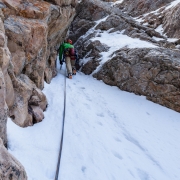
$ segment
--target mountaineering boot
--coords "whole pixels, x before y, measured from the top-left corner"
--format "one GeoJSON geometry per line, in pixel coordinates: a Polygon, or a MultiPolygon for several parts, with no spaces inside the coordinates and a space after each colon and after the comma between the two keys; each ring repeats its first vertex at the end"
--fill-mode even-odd
{"type": "Polygon", "coordinates": [[[67,77],[70,79],[72,79],[72,74],[70,72],[67,77]]]}
{"type": "Polygon", "coordinates": [[[76,69],[74,68],[72,69],[73,73],[71,74],[76,75],[76,69]]]}

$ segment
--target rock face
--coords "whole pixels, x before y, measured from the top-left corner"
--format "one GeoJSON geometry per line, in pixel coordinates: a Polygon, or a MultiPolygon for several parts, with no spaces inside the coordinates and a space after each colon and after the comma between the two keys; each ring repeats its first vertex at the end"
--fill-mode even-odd
{"type": "MultiPolygon", "coordinates": [[[[7,145],[6,129],[6,125],[8,113],[8,104],[12,104],[12,100],[8,99],[7,100],[7,95],[11,95],[10,94],[13,90],[12,83],[7,71],[9,65],[10,57],[10,53],[8,48],[7,47],[7,39],[5,35],[5,32],[3,23],[2,18],[3,20],[3,16],[1,16],[0,19],[0,139],[1,137],[5,146],[7,145]],[[6,85],[9,88],[7,89],[6,90],[6,85]]],[[[14,94],[12,92],[11,96],[13,100],[13,98],[14,94]]]]}
{"type": "MultiPolygon", "coordinates": [[[[166,37],[175,38],[180,38],[180,21],[178,17],[179,17],[180,11],[180,3],[179,3],[176,5],[171,7],[169,3],[168,5],[170,6],[163,6],[154,12],[151,12],[147,14],[140,18],[142,18],[141,24],[146,24],[148,27],[156,29],[156,28],[161,27],[162,29],[162,33],[166,34],[168,36],[166,37]]],[[[135,10],[134,8],[134,10],[133,13],[135,10]]]]}
{"type": "Polygon", "coordinates": [[[63,41],[64,37],[66,34],[67,29],[75,14],[75,11],[73,7],[76,3],[73,1],[51,1],[60,5],[53,5],[47,2],[43,1],[22,1],[4,0],[4,5],[7,7],[2,9],[6,18],[4,23],[5,25],[6,34],[8,37],[8,46],[12,55],[12,63],[13,61],[15,75],[17,76],[21,73],[25,74],[35,83],[38,88],[43,89],[44,85],[44,79],[49,83],[56,74],[55,61],[57,52],[58,44],[63,41]],[[66,6],[64,8],[60,6],[66,6]]]}
{"type": "Polygon", "coordinates": [[[9,179],[16,180],[27,180],[27,176],[23,166],[11,155],[10,155],[5,147],[4,147],[2,142],[0,138],[0,179],[3,180],[11,180],[9,179]]]}
{"type": "Polygon", "coordinates": [[[42,117],[41,120],[37,121],[36,122],[36,118],[34,118],[37,113],[33,113],[33,111],[31,111],[31,106],[34,105],[35,105],[43,111],[46,109],[47,101],[45,96],[27,76],[23,74],[21,74],[18,78],[14,78],[12,75],[14,89],[15,97],[14,103],[12,107],[11,107],[9,111],[9,115],[14,122],[18,125],[22,127],[32,126],[34,123],[42,121],[42,120],[45,117],[41,115],[42,113],[43,112],[39,112],[39,116],[42,117]],[[33,98],[36,97],[39,99],[39,103],[33,104],[33,98]],[[41,106],[40,104],[41,102],[41,106]]]}
{"type": "MultiPolygon", "coordinates": [[[[139,39],[151,42],[156,45],[162,47],[170,46],[174,46],[174,44],[170,42],[166,41],[166,37],[162,35],[158,32],[153,29],[153,28],[142,25],[134,20],[133,18],[123,13],[122,11],[115,7],[110,6],[107,4],[97,0],[91,1],[84,0],[77,9],[77,15],[71,26],[70,30],[70,38],[76,41],[76,47],[78,50],[80,58],[88,57],[92,57],[95,63],[100,56],[100,52],[108,50],[107,47],[103,51],[103,48],[99,49],[99,52],[94,53],[94,45],[89,39],[97,36],[101,36],[101,32],[105,31],[109,31],[111,33],[119,31],[123,31],[123,34],[127,35],[133,38],[139,38],[139,39]],[[104,18],[105,17],[107,18],[95,26],[97,20],[104,18]],[[153,37],[161,38],[164,40],[160,42],[156,41],[153,37]],[[99,16],[96,16],[96,11],[101,12],[99,16]],[[88,30],[94,26],[94,30],[88,30]]],[[[108,45],[102,45],[104,47],[108,45]]]]}
{"type": "Polygon", "coordinates": [[[96,21],[102,18],[107,16],[108,14],[102,7],[98,6],[92,2],[90,1],[84,0],[83,3],[81,3],[77,6],[76,11],[77,16],[76,17],[72,23],[70,29],[70,33],[69,37],[73,40],[73,42],[77,41],[78,38],[84,34],[97,23],[93,22],[96,21]]]}
{"type": "Polygon", "coordinates": [[[75,15],[75,8],[77,4],[77,0],[49,0],[45,1],[41,0],[0,0],[0,179],[7,180],[5,179],[22,180],[27,179],[26,173],[20,163],[8,154],[2,144],[7,145],[6,125],[8,116],[18,125],[22,127],[26,127],[42,121],[44,117],[43,111],[45,111],[48,103],[46,97],[41,90],[44,88],[44,81],[50,83],[53,77],[57,75],[56,68],[56,62],[57,52],[60,44],[66,37],[69,26],[75,15]]]}
{"type": "Polygon", "coordinates": [[[145,96],[150,100],[154,102],[165,106],[180,112],[180,84],[179,80],[180,74],[180,52],[161,48],[157,49],[146,49],[148,48],[140,49],[133,49],[126,48],[118,50],[115,54],[113,58],[106,62],[103,66],[100,71],[93,75],[95,77],[99,80],[103,80],[107,84],[118,87],[123,90],[130,92],[134,92],[136,94],[145,96]]]}
{"type": "Polygon", "coordinates": [[[90,75],[99,65],[100,60],[97,60],[101,57],[100,53],[102,52],[106,52],[110,49],[109,48],[107,45],[103,44],[102,45],[100,41],[96,41],[90,42],[92,41],[87,41],[87,42],[86,46],[83,46],[83,48],[79,47],[79,45],[77,45],[78,48],[82,48],[78,51],[82,54],[84,54],[84,56],[88,59],[90,60],[82,66],[81,71],[88,75],[90,75]],[[87,54],[85,53],[86,51],[87,53],[87,54]]]}
{"type": "Polygon", "coordinates": [[[169,3],[173,1],[174,0],[124,0],[122,4],[117,5],[119,8],[128,13],[132,16],[138,16],[149,12],[152,11],[156,10],[161,7],[164,6],[169,3]]]}
{"type": "Polygon", "coordinates": [[[77,35],[77,39],[75,45],[79,52],[81,71],[87,74],[91,74],[96,78],[103,81],[107,84],[116,86],[123,90],[146,96],[150,100],[179,112],[180,112],[180,86],[179,82],[180,70],[180,55],[179,51],[180,45],[180,39],[173,42],[168,39],[173,37],[180,38],[179,25],[179,16],[180,4],[170,6],[172,0],[154,1],[144,0],[130,1],[128,0],[112,6],[113,1],[105,0],[100,1],[96,0],[83,0],[77,10],[77,16],[72,23],[70,37],[77,35]],[[137,38],[143,41],[150,42],[156,46],[153,48],[127,48],[129,47],[120,48],[109,56],[105,64],[101,61],[103,52],[107,52],[111,48],[108,44],[104,44],[97,40],[92,39],[96,37],[100,37],[103,32],[113,33],[115,32],[119,32],[132,38],[137,38]],[[94,13],[97,9],[100,10],[101,14],[98,19],[93,19],[94,13]],[[107,18],[97,23],[96,21],[105,17],[107,18]],[[138,21],[130,16],[138,16],[138,21]],[[149,12],[147,15],[139,16],[139,15],[149,12]],[[78,31],[78,36],[75,30],[76,28],[78,31]],[[88,7],[93,7],[93,11],[92,9],[88,7]]]}
{"type": "Polygon", "coordinates": [[[168,37],[176,38],[180,38],[180,18],[178,18],[180,14],[180,3],[178,4],[174,7],[173,7],[168,10],[164,11],[164,18],[162,18],[163,23],[161,24],[163,24],[164,32],[165,33],[169,36],[168,37]]]}
{"type": "MultiPolygon", "coordinates": [[[[8,40],[6,44],[9,50],[7,52],[9,53],[7,57],[3,56],[6,62],[3,73],[5,85],[4,88],[6,92],[5,100],[9,109],[9,115],[14,122],[21,127],[25,127],[41,121],[44,117],[43,112],[46,108],[47,102],[45,95],[41,91],[44,86],[44,81],[50,83],[52,78],[56,75],[56,63],[57,51],[60,44],[64,39],[67,33],[69,26],[75,15],[75,8],[77,4],[77,0],[70,0],[66,1],[60,0],[49,1],[21,0],[2,0],[0,4],[1,12],[4,23],[3,27],[8,40]],[[37,104],[33,102],[34,97],[39,100],[37,104]]],[[[3,46],[3,39],[5,35],[3,35],[0,42],[3,46]]]]}

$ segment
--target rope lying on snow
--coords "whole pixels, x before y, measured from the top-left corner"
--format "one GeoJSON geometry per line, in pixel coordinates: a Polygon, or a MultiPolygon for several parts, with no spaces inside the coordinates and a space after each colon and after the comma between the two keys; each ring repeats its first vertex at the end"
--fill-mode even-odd
{"type": "MultiPolygon", "coordinates": [[[[63,143],[64,128],[65,119],[66,105],[66,75],[64,81],[65,81],[64,86],[64,104],[63,115],[62,130],[61,138],[60,143],[60,147],[58,159],[56,170],[55,180],[58,180],[60,165],[62,151],[63,143]]],[[[61,66],[60,71],[62,67],[63,66],[61,66]]]]}

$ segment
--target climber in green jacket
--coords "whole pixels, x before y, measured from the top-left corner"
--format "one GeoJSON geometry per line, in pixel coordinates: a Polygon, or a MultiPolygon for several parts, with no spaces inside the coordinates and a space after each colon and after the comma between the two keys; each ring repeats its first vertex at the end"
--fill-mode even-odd
{"type": "Polygon", "coordinates": [[[74,46],[72,44],[72,40],[68,39],[67,41],[60,46],[59,53],[59,59],[61,66],[63,63],[63,56],[64,56],[66,64],[67,71],[68,75],[68,78],[72,79],[72,75],[76,75],[75,60],[75,53],[74,46]]]}

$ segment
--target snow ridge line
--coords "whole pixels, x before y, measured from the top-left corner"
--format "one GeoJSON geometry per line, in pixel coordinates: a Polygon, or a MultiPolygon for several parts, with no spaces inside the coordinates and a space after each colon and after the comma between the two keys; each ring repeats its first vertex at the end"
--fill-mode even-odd
{"type": "Polygon", "coordinates": [[[55,180],[58,180],[60,166],[61,158],[63,143],[64,131],[65,117],[66,112],[65,114],[66,110],[66,73],[65,71],[64,86],[64,102],[63,115],[62,130],[60,143],[60,147],[59,151],[58,160],[56,168],[55,180]]]}

